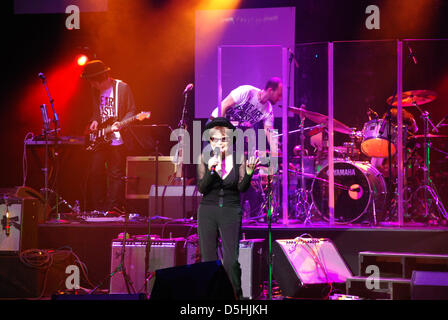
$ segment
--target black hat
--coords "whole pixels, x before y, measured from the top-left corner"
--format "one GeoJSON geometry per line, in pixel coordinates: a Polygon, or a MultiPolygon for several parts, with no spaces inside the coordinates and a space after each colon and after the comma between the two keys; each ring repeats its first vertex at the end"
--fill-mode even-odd
{"type": "Polygon", "coordinates": [[[91,78],[102,74],[107,72],[111,70],[111,69],[104,64],[101,60],[92,60],[85,65],[83,72],[81,76],[83,78],[91,78]]]}
{"type": "Polygon", "coordinates": [[[222,127],[225,127],[230,129],[235,130],[236,128],[227,118],[223,117],[215,117],[217,118],[213,118],[207,125],[206,123],[205,130],[207,130],[218,126],[222,127]]]}

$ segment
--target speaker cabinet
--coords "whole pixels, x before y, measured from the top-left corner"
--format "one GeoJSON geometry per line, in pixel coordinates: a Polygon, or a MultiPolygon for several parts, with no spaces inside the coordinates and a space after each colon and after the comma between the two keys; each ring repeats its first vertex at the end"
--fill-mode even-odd
{"type": "Polygon", "coordinates": [[[53,261],[47,268],[38,269],[25,264],[21,260],[19,254],[0,255],[0,298],[29,298],[48,297],[60,290],[66,290],[65,282],[68,275],[65,272],[67,266],[75,264],[75,260],[73,255],[68,256],[64,254],[57,257],[53,261]]]}
{"type": "MultiPolygon", "coordinates": [[[[156,156],[131,156],[126,158],[126,178],[125,189],[126,199],[148,199],[150,188],[150,186],[156,184],[156,156]]],[[[158,156],[158,185],[169,185],[175,173],[175,164],[171,161],[174,159],[170,156],[158,156]]]]}
{"type": "Polygon", "coordinates": [[[150,298],[152,300],[181,300],[185,301],[198,300],[235,300],[235,296],[233,287],[222,265],[220,259],[216,261],[206,262],[176,267],[161,269],[156,271],[155,282],[150,298]]]}
{"type": "Polygon", "coordinates": [[[196,186],[186,186],[185,191],[185,218],[183,215],[183,186],[169,186],[167,185],[163,186],[159,185],[157,189],[158,191],[157,197],[158,201],[156,203],[156,188],[154,184],[150,189],[149,198],[149,216],[160,216],[177,219],[189,218],[195,216],[202,196],[198,191],[196,186]]]}
{"type": "MultiPolygon", "coordinates": [[[[153,272],[159,269],[194,263],[196,258],[196,252],[197,244],[188,242],[183,238],[176,238],[174,239],[155,239],[151,241],[149,261],[149,271],[153,272]]],[[[136,293],[142,293],[145,289],[145,270],[146,266],[145,262],[147,242],[147,236],[136,236],[125,241],[125,248],[124,263],[127,275],[132,282],[136,293]]],[[[118,272],[114,273],[121,262],[121,255],[123,248],[123,239],[114,239],[112,243],[111,270],[114,274],[110,280],[110,293],[115,294],[123,294],[128,293],[122,272],[118,272]]],[[[146,286],[146,293],[150,294],[155,279],[150,279],[146,286]]]]}
{"type": "Polygon", "coordinates": [[[6,252],[17,253],[24,250],[35,248],[37,248],[37,225],[44,220],[44,216],[43,207],[39,199],[31,198],[15,198],[10,197],[6,199],[0,199],[0,223],[1,227],[0,232],[0,252],[6,252]]]}
{"type": "Polygon", "coordinates": [[[331,284],[345,284],[346,279],[352,276],[351,272],[330,239],[298,238],[295,239],[277,240],[273,243],[273,273],[274,277],[278,282],[283,295],[288,297],[321,298],[327,294],[331,284]]]}
{"type": "Polygon", "coordinates": [[[411,281],[411,300],[448,300],[448,272],[415,271],[413,271],[411,281]]]}

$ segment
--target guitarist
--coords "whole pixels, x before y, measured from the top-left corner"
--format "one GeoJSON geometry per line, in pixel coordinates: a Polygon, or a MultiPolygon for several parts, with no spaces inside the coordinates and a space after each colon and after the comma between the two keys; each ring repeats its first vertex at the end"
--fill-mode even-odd
{"type": "Polygon", "coordinates": [[[101,211],[110,211],[116,208],[122,209],[124,205],[124,191],[125,161],[126,154],[125,146],[130,143],[125,130],[120,130],[118,123],[133,116],[136,110],[133,94],[128,84],[120,80],[114,79],[109,76],[110,68],[105,65],[101,60],[92,60],[86,64],[81,77],[88,81],[92,90],[92,102],[93,108],[89,128],[90,132],[95,132],[106,122],[112,122],[112,133],[109,138],[107,143],[102,145],[93,151],[90,175],[94,209],[101,211]]]}

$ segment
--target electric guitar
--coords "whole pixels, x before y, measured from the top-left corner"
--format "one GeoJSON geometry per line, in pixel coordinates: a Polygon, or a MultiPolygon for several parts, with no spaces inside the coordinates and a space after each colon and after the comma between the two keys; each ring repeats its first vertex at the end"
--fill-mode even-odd
{"type": "MultiPolygon", "coordinates": [[[[86,150],[90,151],[94,151],[98,149],[102,145],[107,144],[111,141],[113,132],[112,129],[112,125],[116,122],[116,118],[109,118],[108,120],[100,124],[97,130],[89,133],[86,139],[86,150]]],[[[152,112],[140,112],[140,113],[132,117],[122,121],[118,123],[118,127],[120,130],[124,128],[132,123],[136,121],[142,121],[150,118],[152,112]]]]}

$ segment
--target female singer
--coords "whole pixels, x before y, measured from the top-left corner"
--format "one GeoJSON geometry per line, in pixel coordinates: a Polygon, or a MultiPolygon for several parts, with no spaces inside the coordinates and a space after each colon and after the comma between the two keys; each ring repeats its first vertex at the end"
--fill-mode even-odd
{"type": "Polygon", "coordinates": [[[251,157],[247,161],[243,155],[237,155],[233,148],[233,132],[235,128],[226,118],[218,117],[209,122],[205,129],[209,131],[211,150],[215,150],[213,155],[206,164],[202,154],[198,166],[198,189],[203,195],[198,211],[198,229],[201,257],[202,262],[218,260],[218,239],[221,237],[223,265],[233,285],[237,297],[242,298],[241,279],[241,268],[238,261],[239,251],[239,244],[241,237],[242,213],[240,198],[240,194],[248,189],[255,169],[259,162],[259,158],[251,157]]]}

